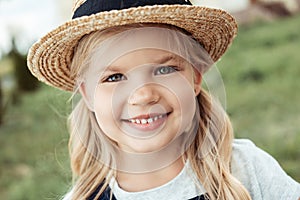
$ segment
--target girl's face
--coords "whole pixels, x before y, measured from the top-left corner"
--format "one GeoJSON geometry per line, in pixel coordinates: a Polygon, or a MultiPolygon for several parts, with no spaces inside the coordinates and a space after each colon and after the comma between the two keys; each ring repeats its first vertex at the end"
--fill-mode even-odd
{"type": "Polygon", "coordinates": [[[179,144],[177,138],[182,138],[184,132],[191,129],[196,107],[196,96],[200,93],[201,76],[199,72],[193,68],[189,61],[191,55],[182,49],[188,46],[197,49],[192,49],[191,52],[198,52],[199,48],[195,45],[195,41],[183,34],[177,32],[159,28],[142,28],[122,33],[100,44],[98,48],[93,51],[91,58],[91,64],[86,73],[83,86],[81,90],[88,106],[95,114],[99,126],[105,135],[109,138],[122,150],[127,152],[142,153],[156,152],[163,149],[169,145],[174,143],[179,144]],[[191,43],[183,43],[187,41],[191,43]]]}
{"type": "Polygon", "coordinates": [[[93,108],[99,125],[102,130],[111,140],[115,142],[120,149],[130,152],[143,153],[157,151],[167,146],[173,140],[183,133],[191,124],[195,111],[196,102],[195,97],[199,92],[200,88],[201,76],[183,59],[171,53],[162,50],[154,49],[143,49],[134,51],[126,54],[117,59],[106,68],[100,76],[94,94],[93,108]]]}

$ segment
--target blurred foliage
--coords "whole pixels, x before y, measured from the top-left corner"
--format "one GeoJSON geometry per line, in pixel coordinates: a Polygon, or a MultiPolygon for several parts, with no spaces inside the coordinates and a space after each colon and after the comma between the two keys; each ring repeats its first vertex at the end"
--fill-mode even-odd
{"type": "Polygon", "coordinates": [[[2,124],[3,120],[4,113],[3,98],[2,84],[1,77],[0,78],[0,126],[2,124]]]}
{"type": "Polygon", "coordinates": [[[28,92],[33,91],[37,89],[39,85],[39,81],[31,74],[27,67],[27,57],[18,51],[15,43],[15,39],[13,37],[12,42],[12,48],[9,53],[2,58],[0,64],[1,69],[0,70],[0,126],[3,122],[4,124],[3,119],[5,114],[7,110],[8,104],[17,104],[19,101],[21,96],[24,92],[28,92]],[[4,84],[6,82],[14,82],[16,83],[4,84]],[[11,86],[5,86],[9,84],[11,86]]]}
{"type": "Polygon", "coordinates": [[[7,57],[3,59],[0,59],[0,126],[3,122],[4,123],[3,119],[6,112],[8,106],[7,106],[10,100],[9,101],[9,96],[11,96],[13,88],[7,89],[9,88],[5,87],[5,80],[7,83],[7,78],[12,76],[11,75],[12,63],[8,61],[7,57]]]}
{"type": "Polygon", "coordinates": [[[13,62],[15,74],[17,85],[17,90],[20,92],[25,91],[23,92],[33,91],[37,89],[39,84],[39,82],[30,72],[27,67],[27,57],[26,55],[22,55],[17,49],[15,42],[15,40],[13,37],[12,42],[12,47],[11,51],[7,55],[13,62]]]}
{"type": "Polygon", "coordinates": [[[300,72],[300,28],[299,24],[300,16],[296,16],[279,20],[269,23],[259,22],[251,26],[244,26],[240,27],[239,34],[231,47],[218,65],[221,72],[226,87],[227,95],[227,110],[232,120],[237,137],[248,138],[254,141],[260,147],[274,156],[288,173],[300,181],[300,104],[300,84],[299,80],[300,72]]]}
{"type": "Polygon", "coordinates": [[[27,93],[23,95],[21,103],[15,106],[9,107],[9,111],[5,117],[5,123],[0,129],[0,144],[1,148],[0,155],[0,199],[22,200],[47,199],[57,199],[67,190],[68,186],[71,182],[67,148],[68,144],[68,133],[66,125],[66,119],[71,107],[67,102],[70,95],[47,86],[43,85],[39,91],[34,93],[27,93]]]}
{"type": "MultiPolygon", "coordinates": [[[[260,147],[275,157],[286,171],[296,180],[300,181],[300,101],[300,86],[298,78],[300,74],[300,44],[300,15],[269,23],[258,23],[251,26],[240,27],[239,34],[231,48],[217,65],[222,74],[226,88],[228,104],[227,109],[234,126],[236,137],[250,138],[260,147]]],[[[5,119],[6,123],[0,128],[0,199],[17,200],[59,199],[68,190],[71,183],[71,178],[67,148],[68,132],[66,126],[66,120],[71,108],[68,102],[70,94],[43,85],[36,93],[28,93],[23,95],[21,104],[10,107],[5,119]]]]}

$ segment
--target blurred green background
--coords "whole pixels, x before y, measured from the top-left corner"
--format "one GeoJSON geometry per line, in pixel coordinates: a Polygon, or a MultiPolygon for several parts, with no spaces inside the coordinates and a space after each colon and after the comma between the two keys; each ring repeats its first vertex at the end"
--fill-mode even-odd
{"type": "MultiPolygon", "coordinates": [[[[217,65],[222,75],[225,84],[227,96],[227,110],[232,120],[237,138],[250,138],[260,147],[275,157],[288,174],[300,182],[300,83],[298,79],[300,75],[300,15],[296,15],[269,22],[258,21],[240,27],[238,36],[229,50],[217,65]]],[[[68,133],[66,125],[66,121],[71,107],[69,102],[70,94],[41,84],[30,92],[18,89],[2,90],[1,114],[2,120],[0,127],[0,199],[19,200],[58,199],[70,188],[71,178],[67,149],[68,141],[68,133]]],[[[14,60],[7,56],[0,60],[0,78],[9,80],[16,73],[13,67],[14,60]]]]}

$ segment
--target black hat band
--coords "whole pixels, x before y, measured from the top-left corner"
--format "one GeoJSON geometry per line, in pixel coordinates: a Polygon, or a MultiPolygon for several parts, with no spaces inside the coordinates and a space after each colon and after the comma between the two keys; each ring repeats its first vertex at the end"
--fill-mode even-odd
{"type": "Polygon", "coordinates": [[[86,0],[81,6],[76,9],[72,18],[73,19],[84,16],[87,16],[101,12],[115,10],[127,9],[127,8],[143,6],[164,5],[193,5],[187,0],[86,0]]]}

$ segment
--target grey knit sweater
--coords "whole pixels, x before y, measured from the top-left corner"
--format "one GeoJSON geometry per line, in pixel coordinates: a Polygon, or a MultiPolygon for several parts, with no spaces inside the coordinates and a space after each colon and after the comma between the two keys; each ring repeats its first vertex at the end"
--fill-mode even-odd
{"type": "MultiPolygon", "coordinates": [[[[249,192],[253,200],[298,200],[300,197],[300,185],[284,172],[276,160],[268,154],[253,144],[250,140],[242,139],[235,139],[233,143],[233,149],[231,167],[232,173],[246,188],[249,192]]],[[[113,193],[117,200],[185,200],[190,199],[205,193],[204,189],[199,182],[195,181],[196,177],[189,165],[188,161],[182,171],[171,181],[159,187],[140,192],[127,192],[121,189],[114,179],[110,182],[110,188],[112,189],[113,193]]],[[[72,191],[65,196],[64,200],[68,200],[72,191]]]]}

